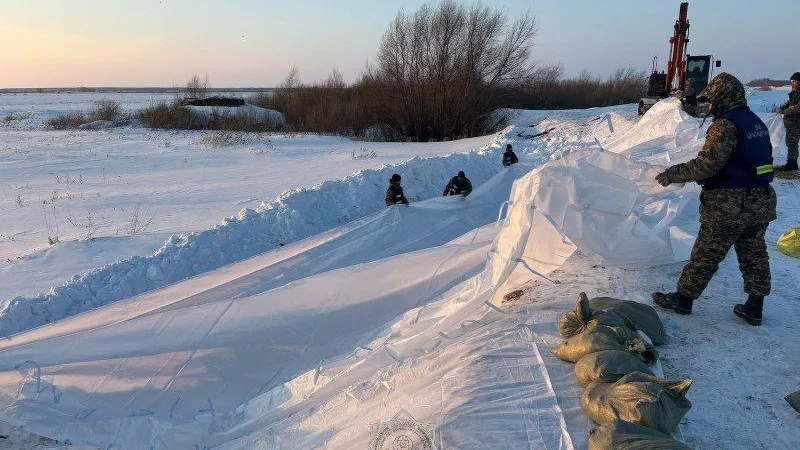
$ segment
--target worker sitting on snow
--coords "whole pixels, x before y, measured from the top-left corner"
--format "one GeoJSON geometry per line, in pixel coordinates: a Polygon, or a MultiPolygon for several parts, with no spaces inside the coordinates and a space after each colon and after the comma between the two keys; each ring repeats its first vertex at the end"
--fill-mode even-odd
{"type": "Polygon", "coordinates": [[[800,82],[800,72],[796,72],[791,77],[791,90],[788,101],[779,108],[778,112],[784,115],[784,122],[786,137],[785,139],[788,151],[786,164],[775,168],[778,171],[798,171],[798,144],[800,141],[800,88],[797,87],[800,82]]]}
{"type": "Polygon", "coordinates": [[[446,186],[443,194],[444,196],[453,195],[462,195],[465,197],[471,193],[472,189],[472,184],[470,180],[466,177],[465,172],[459,170],[458,175],[450,179],[450,180],[446,186]]]}
{"type": "Polygon", "coordinates": [[[408,205],[409,203],[404,194],[403,189],[400,185],[401,177],[399,174],[393,174],[390,180],[390,185],[386,192],[385,198],[385,202],[387,206],[398,204],[404,204],[408,205]]]}
{"type": "Polygon", "coordinates": [[[655,177],[663,187],[673,183],[698,182],[703,188],[700,197],[700,229],[691,254],[690,262],[684,267],[677,285],[677,291],[672,293],[655,292],[651,295],[656,305],[684,314],[690,314],[694,300],[700,296],[730,249],[734,245],[744,281],[744,290],[749,296],[746,303],[735,305],[734,313],[752,325],[761,325],[763,300],[771,291],[771,277],[765,239],[765,232],[770,221],[776,220],[776,194],[770,184],[773,179],[772,150],[768,128],[747,106],[744,88],[740,81],[728,73],[721,73],[697,96],[700,101],[708,100],[711,105],[709,113],[715,117],[708,130],[704,145],[697,157],[688,162],[671,166],[655,177]]]}
{"type": "Polygon", "coordinates": [[[514,164],[518,163],[518,159],[512,148],[512,144],[507,144],[506,149],[503,155],[502,163],[504,167],[507,167],[514,164]]]}

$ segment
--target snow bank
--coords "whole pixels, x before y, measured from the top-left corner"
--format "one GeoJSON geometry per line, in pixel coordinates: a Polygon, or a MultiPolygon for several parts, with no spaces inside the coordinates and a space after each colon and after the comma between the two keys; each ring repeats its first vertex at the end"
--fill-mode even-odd
{"type": "Polygon", "coordinates": [[[210,120],[213,116],[224,117],[243,117],[252,122],[263,122],[268,120],[271,125],[276,129],[282,129],[286,124],[285,116],[279,111],[267,109],[247,103],[241,106],[235,107],[203,106],[185,106],[192,116],[202,120],[210,120]]]}
{"type": "Polygon", "coordinates": [[[146,257],[137,256],[75,277],[64,285],[34,297],[15,297],[0,315],[0,333],[8,335],[30,329],[122,299],[156,289],[316,234],[385,208],[383,198],[389,177],[396,172],[402,174],[406,194],[412,202],[439,196],[444,184],[457,170],[464,170],[477,187],[502,169],[499,163],[499,141],[484,149],[468,153],[455,153],[443,157],[413,158],[405,163],[358,172],[342,180],[324,182],[312,188],[287,191],[272,202],[262,204],[257,210],[247,209],[206,231],[172,236],[157,253],[146,257]]]}

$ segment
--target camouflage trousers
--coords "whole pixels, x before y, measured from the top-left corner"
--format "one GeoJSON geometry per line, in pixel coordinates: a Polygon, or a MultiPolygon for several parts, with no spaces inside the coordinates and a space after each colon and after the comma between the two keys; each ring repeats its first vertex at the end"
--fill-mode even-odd
{"type": "Polygon", "coordinates": [[[786,132],[786,143],[788,151],[788,159],[798,160],[798,145],[800,142],[800,120],[794,119],[790,121],[785,119],[784,123],[786,132]]]}
{"type": "Polygon", "coordinates": [[[732,246],[735,248],[740,270],[744,280],[744,292],[761,297],[769,295],[771,288],[771,276],[764,234],[769,224],[739,224],[707,222],[701,222],[701,227],[691,253],[691,260],[684,268],[678,282],[677,291],[688,298],[695,299],[701,295],[732,246]]]}

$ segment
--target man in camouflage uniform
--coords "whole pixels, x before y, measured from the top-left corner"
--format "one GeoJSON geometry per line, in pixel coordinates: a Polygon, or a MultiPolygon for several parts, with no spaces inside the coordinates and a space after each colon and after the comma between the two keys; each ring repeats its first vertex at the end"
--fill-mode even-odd
{"type": "Polygon", "coordinates": [[[744,281],[744,291],[749,294],[746,304],[735,305],[734,313],[753,325],[761,325],[763,300],[771,291],[771,280],[765,236],[768,223],[776,218],[776,193],[769,184],[773,178],[771,147],[767,126],[747,107],[744,89],[740,81],[728,73],[721,73],[715,77],[698,96],[700,101],[709,101],[714,119],[708,130],[703,148],[694,160],[669,167],[655,178],[663,187],[673,183],[697,182],[704,186],[700,196],[700,229],[691,254],[691,260],[684,268],[677,285],[677,292],[651,294],[656,305],[684,314],[690,314],[694,300],[700,296],[730,249],[734,245],[744,281]]]}
{"type": "Polygon", "coordinates": [[[681,94],[680,98],[684,111],[688,114],[692,116],[697,116],[698,101],[697,100],[697,93],[694,87],[695,83],[694,78],[688,76],[686,84],[686,87],[681,94]]]}
{"type": "Polygon", "coordinates": [[[798,145],[800,141],[800,89],[798,85],[800,82],[800,72],[796,72],[790,78],[792,88],[787,102],[779,108],[778,112],[784,115],[784,123],[786,134],[786,143],[788,150],[787,160],[786,164],[775,168],[778,171],[798,171],[798,145]]]}

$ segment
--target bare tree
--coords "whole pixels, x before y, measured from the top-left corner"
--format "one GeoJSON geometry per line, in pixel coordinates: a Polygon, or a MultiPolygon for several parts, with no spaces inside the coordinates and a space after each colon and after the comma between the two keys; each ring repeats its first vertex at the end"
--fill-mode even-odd
{"type": "Polygon", "coordinates": [[[299,87],[302,83],[299,75],[299,71],[296,65],[293,65],[290,70],[290,71],[284,79],[280,84],[279,87],[283,89],[291,89],[299,87]]]}
{"type": "Polygon", "coordinates": [[[471,136],[485,131],[491,113],[499,106],[502,93],[525,84],[532,70],[529,60],[531,44],[536,31],[534,17],[527,12],[513,22],[504,13],[478,3],[468,7],[451,0],[444,0],[435,5],[425,4],[413,16],[400,11],[384,34],[378,53],[376,64],[368,69],[368,76],[379,86],[381,93],[379,108],[394,132],[402,138],[420,141],[471,136]]]}
{"type": "Polygon", "coordinates": [[[198,75],[193,75],[184,87],[184,94],[186,98],[193,99],[201,99],[207,97],[209,85],[207,72],[203,78],[198,75]]]}

